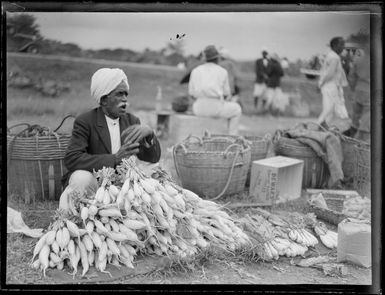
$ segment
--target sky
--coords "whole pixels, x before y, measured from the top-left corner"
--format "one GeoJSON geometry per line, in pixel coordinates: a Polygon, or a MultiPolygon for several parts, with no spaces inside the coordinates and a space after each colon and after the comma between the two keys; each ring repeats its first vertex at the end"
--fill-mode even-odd
{"type": "Polygon", "coordinates": [[[253,60],[260,56],[261,48],[266,47],[271,51],[294,62],[298,58],[307,59],[315,54],[324,53],[331,38],[337,36],[347,37],[351,34],[363,30],[369,32],[369,16],[368,12],[350,11],[331,11],[325,12],[306,12],[171,12],[136,13],[104,12],[42,12],[28,13],[35,16],[42,35],[47,38],[65,42],[77,43],[83,49],[121,48],[141,51],[147,48],[158,50],[166,47],[167,43],[176,39],[176,34],[186,34],[183,38],[185,53],[197,55],[208,45],[215,45],[219,47],[225,47],[229,52],[231,57],[238,60],[253,60]]]}

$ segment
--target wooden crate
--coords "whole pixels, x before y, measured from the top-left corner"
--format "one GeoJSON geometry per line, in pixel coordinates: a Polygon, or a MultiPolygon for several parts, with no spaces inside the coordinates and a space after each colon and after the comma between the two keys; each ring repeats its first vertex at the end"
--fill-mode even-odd
{"type": "Polygon", "coordinates": [[[296,159],[280,156],[279,156],[253,161],[251,170],[250,185],[250,197],[254,203],[259,204],[262,206],[269,206],[298,198],[301,196],[303,169],[304,164],[303,160],[296,159]]]}

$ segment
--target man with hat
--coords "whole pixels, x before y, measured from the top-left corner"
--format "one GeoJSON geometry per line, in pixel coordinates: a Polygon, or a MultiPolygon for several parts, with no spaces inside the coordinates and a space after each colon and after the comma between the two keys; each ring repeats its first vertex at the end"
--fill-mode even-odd
{"type": "Polygon", "coordinates": [[[254,105],[257,111],[259,111],[263,109],[265,109],[265,105],[266,101],[265,92],[267,87],[266,84],[268,80],[269,76],[268,78],[267,70],[270,64],[270,61],[268,57],[268,50],[265,46],[262,49],[262,57],[257,59],[255,65],[255,70],[256,78],[255,82],[253,95],[254,97],[254,105]]]}
{"type": "Polygon", "coordinates": [[[104,167],[110,167],[114,168],[125,158],[135,155],[141,160],[146,162],[155,163],[159,161],[161,153],[160,145],[152,129],[148,126],[141,124],[139,118],[127,112],[129,86],[126,75],[121,69],[101,68],[93,74],[91,81],[91,95],[99,106],[75,118],[71,139],[64,158],[64,163],[69,172],[63,176],[64,186],[68,185],[60,197],[59,208],[68,209],[68,194],[75,188],[83,191],[89,196],[97,191],[97,182],[92,173],[104,167]]]}
{"type": "Polygon", "coordinates": [[[205,63],[196,67],[192,70],[188,87],[188,92],[194,102],[192,106],[193,113],[198,116],[225,118],[229,120],[228,130],[230,135],[238,135],[238,130],[239,120],[242,113],[241,108],[238,103],[230,101],[231,95],[228,73],[224,68],[218,65],[220,56],[215,46],[211,45],[205,48],[204,51],[205,63]]]}

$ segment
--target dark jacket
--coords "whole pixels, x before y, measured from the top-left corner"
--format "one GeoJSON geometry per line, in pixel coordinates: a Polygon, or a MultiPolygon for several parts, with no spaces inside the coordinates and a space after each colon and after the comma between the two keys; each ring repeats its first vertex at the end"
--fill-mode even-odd
{"type": "MultiPolygon", "coordinates": [[[[64,158],[64,163],[69,172],[63,176],[62,182],[66,187],[70,175],[76,170],[86,170],[92,172],[103,168],[103,166],[115,168],[115,157],[111,153],[111,143],[110,136],[105,116],[101,108],[99,107],[80,115],[75,120],[71,139],[64,158]]],[[[160,144],[154,134],[153,145],[147,148],[143,145],[145,139],[142,139],[139,152],[137,155],[140,160],[154,163],[159,161],[161,154],[160,144]]],[[[136,124],[140,124],[140,119],[131,114],[126,114],[121,116],[119,121],[121,134],[127,127],[136,124]]]]}
{"type": "Polygon", "coordinates": [[[268,60],[268,63],[266,67],[263,62],[263,58],[261,58],[256,60],[255,67],[256,79],[256,83],[266,83],[267,81],[267,76],[266,72],[268,67],[270,63],[270,60],[268,60]]]}
{"type": "Polygon", "coordinates": [[[269,77],[266,84],[268,88],[269,87],[272,88],[276,88],[280,86],[280,80],[281,78],[284,74],[283,69],[281,65],[278,61],[274,60],[271,60],[269,65],[267,69],[267,73],[269,77]]]}

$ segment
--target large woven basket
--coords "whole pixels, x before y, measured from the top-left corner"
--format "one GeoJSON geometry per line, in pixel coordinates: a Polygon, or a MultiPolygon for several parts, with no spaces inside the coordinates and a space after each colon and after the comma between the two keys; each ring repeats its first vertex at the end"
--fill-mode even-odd
{"type": "Polygon", "coordinates": [[[323,208],[310,204],[309,203],[310,209],[318,218],[328,222],[329,223],[335,225],[337,225],[348,216],[342,213],[343,209],[343,205],[346,198],[344,195],[323,194],[323,196],[326,202],[328,208],[327,209],[323,208]]]}
{"type": "MultiPolygon", "coordinates": [[[[21,132],[13,135],[10,130],[18,125],[9,128],[7,136],[7,152],[8,192],[22,198],[27,203],[38,200],[59,199],[63,189],[61,181],[62,176],[67,172],[63,162],[64,157],[71,135],[56,133],[66,119],[74,116],[67,116],[53,133],[54,135],[25,137],[20,136],[21,132]]],[[[34,126],[28,124],[24,124],[28,126],[24,131],[34,126]]]]}
{"type": "Polygon", "coordinates": [[[274,148],[276,155],[280,155],[297,159],[304,161],[304,165],[302,187],[305,188],[321,188],[326,187],[329,177],[329,170],[327,165],[323,159],[318,156],[314,150],[310,147],[300,142],[295,139],[286,137],[282,135],[283,131],[277,130],[274,136],[273,140],[274,144],[274,148]]]}
{"type": "Polygon", "coordinates": [[[190,136],[185,140],[175,146],[173,150],[175,168],[183,187],[188,189],[196,193],[203,198],[215,199],[221,196],[234,194],[243,192],[251,158],[250,147],[236,143],[233,140],[221,138],[202,139],[194,136],[190,136]]]}
{"type": "Polygon", "coordinates": [[[355,189],[361,196],[371,198],[371,176],[370,165],[371,161],[370,156],[370,144],[362,142],[355,145],[355,164],[354,187],[355,189]]]}
{"type": "Polygon", "coordinates": [[[355,146],[358,144],[362,144],[363,142],[353,138],[344,135],[337,130],[329,129],[340,138],[342,151],[343,155],[342,169],[344,174],[344,182],[348,187],[352,187],[354,179],[356,166],[356,150],[355,146]]]}
{"type": "Polygon", "coordinates": [[[264,136],[239,136],[220,134],[211,134],[206,131],[204,135],[203,139],[218,138],[216,139],[222,138],[226,139],[229,138],[234,140],[234,142],[241,141],[245,139],[246,144],[250,145],[251,157],[250,164],[246,180],[246,186],[248,186],[250,182],[250,178],[252,163],[257,160],[265,159],[268,153],[269,147],[271,143],[271,135],[267,134],[264,136]]]}

